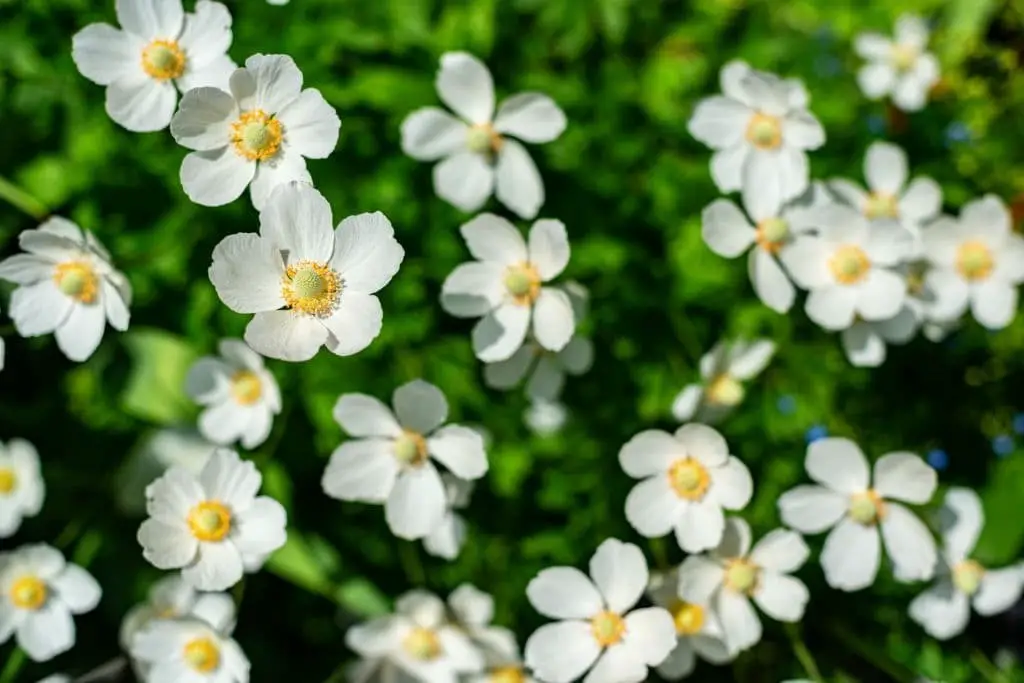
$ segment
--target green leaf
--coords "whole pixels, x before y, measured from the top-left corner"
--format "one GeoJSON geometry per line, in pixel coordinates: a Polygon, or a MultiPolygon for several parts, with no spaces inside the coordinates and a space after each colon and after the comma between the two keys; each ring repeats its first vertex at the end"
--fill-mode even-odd
{"type": "Polygon", "coordinates": [[[164,331],[150,328],[132,330],[125,334],[124,341],[133,359],[131,374],[121,400],[121,404],[125,412],[144,420],[167,425],[188,420],[194,412],[194,406],[184,391],[185,376],[196,356],[194,349],[182,338],[164,331]]]}
{"type": "Polygon", "coordinates": [[[1020,497],[1024,487],[1024,458],[1017,452],[996,463],[990,472],[989,483],[981,492],[986,522],[975,551],[975,555],[982,563],[997,565],[1012,562],[1019,556],[1024,543],[1024,517],[1020,513],[1020,497]]]}
{"type": "Polygon", "coordinates": [[[363,577],[358,577],[344,582],[335,593],[335,599],[339,605],[356,615],[366,618],[386,614],[390,609],[390,602],[378,587],[363,577]]]}
{"type": "Polygon", "coordinates": [[[326,569],[302,534],[290,529],[285,545],[272,555],[266,563],[266,570],[310,592],[334,599],[332,582],[326,569]]]}

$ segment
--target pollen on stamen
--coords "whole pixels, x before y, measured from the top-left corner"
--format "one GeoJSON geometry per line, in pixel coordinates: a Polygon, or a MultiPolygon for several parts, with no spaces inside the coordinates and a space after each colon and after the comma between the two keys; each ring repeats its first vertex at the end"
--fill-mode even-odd
{"type": "Polygon", "coordinates": [[[829,260],[828,265],[835,279],[842,284],[849,285],[856,284],[866,277],[871,265],[868,256],[860,247],[853,245],[845,245],[838,248],[829,260]]]}
{"type": "Polygon", "coordinates": [[[760,568],[748,559],[744,558],[737,558],[728,562],[725,568],[725,577],[724,582],[726,587],[736,593],[751,594],[757,586],[760,573],[760,568]]]}
{"type": "Polygon", "coordinates": [[[48,589],[46,584],[36,576],[28,575],[15,580],[9,587],[9,597],[11,602],[16,608],[33,611],[42,608],[48,597],[48,589]]]}
{"type": "Polygon", "coordinates": [[[869,489],[863,492],[852,495],[849,504],[848,513],[851,519],[865,526],[872,526],[883,520],[887,512],[883,499],[873,490],[869,489]]]}
{"type": "Polygon", "coordinates": [[[220,664],[220,649],[210,638],[203,637],[192,640],[186,643],[183,650],[183,660],[194,670],[203,673],[207,673],[216,670],[220,664]]]}
{"type": "Polygon", "coordinates": [[[787,221],[777,217],[763,220],[758,223],[756,228],[755,239],[759,247],[770,253],[775,254],[779,252],[784,245],[789,235],[789,229],[787,221]]]}
{"type": "Polygon", "coordinates": [[[151,77],[161,81],[179,78],[183,75],[186,67],[186,55],[175,40],[153,40],[142,50],[142,69],[151,77]]]}
{"type": "Polygon", "coordinates": [[[436,632],[423,627],[414,627],[405,637],[402,642],[402,647],[411,657],[423,661],[428,661],[438,658],[442,653],[442,647],[436,632]]]}
{"type": "Polygon", "coordinates": [[[890,218],[897,218],[899,214],[898,198],[891,194],[881,192],[877,192],[868,196],[865,202],[863,210],[864,215],[869,219],[890,218]]]}
{"type": "Polygon", "coordinates": [[[607,647],[615,644],[622,640],[625,635],[626,628],[625,621],[616,613],[609,611],[604,611],[595,616],[591,620],[591,631],[597,643],[603,647],[607,647]]]}
{"type": "Polygon", "coordinates": [[[709,402],[715,405],[724,406],[735,406],[742,402],[745,395],[745,390],[741,382],[727,373],[721,373],[710,381],[706,391],[706,395],[709,402]]]}
{"type": "Polygon", "coordinates": [[[283,130],[280,121],[261,110],[257,109],[243,112],[230,128],[230,139],[237,153],[247,159],[255,161],[263,161],[276,155],[283,141],[283,130]]]}
{"type": "Polygon", "coordinates": [[[490,124],[479,124],[470,127],[467,133],[467,146],[469,150],[479,154],[491,156],[497,155],[500,151],[504,144],[504,140],[500,134],[496,132],[490,124]]]}
{"type": "Polygon", "coordinates": [[[232,375],[230,379],[230,392],[235,401],[241,405],[251,405],[259,401],[262,394],[262,383],[258,375],[254,372],[250,370],[239,370],[232,375]]]}
{"type": "Polygon", "coordinates": [[[701,463],[691,458],[687,457],[674,461],[669,467],[667,476],[671,487],[679,497],[689,500],[702,500],[710,484],[710,478],[706,468],[701,463]]]}
{"type": "Polygon", "coordinates": [[[765,150],[774,149],[780,146],[782,142],[782,132],[781,125],[777,117],[761,113],[755,113],[748,123],[746,131],[746,139],[757,148],[765,150]]]}
{"type": "Polygon", "coordinates": [[[0,494],[5,495],[12,493],[17,487],[17,476],[12,468],[6,467],[0,467],[0,494]]]}
{"type": "Polygon", "coordinates": [[[394,441],[393,448],[393,452],[396,459],[401,463],[407,465],[419,465],[426,461],[428,457],[428,453],[426,441],[422,435],[418,433],[406,430],[394,441]]]}
{"type": "Polygon", "coordinates": [[[316,317],[328,317],[337,307],[343,287],[342,280],[335,271],[325,264],[311,261],[301,261],[287,267],[282,283],[282,296],[288,308],[297,313],[302,313],[316,317]]]}
{"type": "Polygon", "coordinates": [[[972,240],[963,243],[958,249],[956,256],[956,267],[959,273],[966,279],[972,281],[979,281],[987,279],[991,274],[996,264],[991,249],[985,244],[979,240],[972,240]]]}
{"type": "Polygon", "coordinates": [[[504,279],[504,284],[509,295],[516,304],[524,306],[531,305],[539,295],[541,287],[541,278],[535,267],[528,263],[521,263],[507,267],[504,279]]]}
{"type": "Polygon", "coordinates": [[[90,264],[82,261],[69,261],[58,264],[55,268],[53,278],[57,287],[62,293],[83,304],[92,304],[97,300],[99,289],[99,279],[95,271],[90,264]]]}
{"type": "Polygon", "coordinates": [[[209,500],[195,505],[190,511],[187,517],[187,523],[193,536],[200,541],[209,542],[218,542],[222,540],[230,533],[232,526],[232,515],[230,510],[220,502],[209,500]]]}
{"type": "Polygon", "coordinates": [[[693,604],[681,601],[676,601],[669,610],[672,615],[677,634],[682,636],[689,635],[693,635],[699,633],[703,627],[705,619],[704,610],[698,605],[693,604]]]}

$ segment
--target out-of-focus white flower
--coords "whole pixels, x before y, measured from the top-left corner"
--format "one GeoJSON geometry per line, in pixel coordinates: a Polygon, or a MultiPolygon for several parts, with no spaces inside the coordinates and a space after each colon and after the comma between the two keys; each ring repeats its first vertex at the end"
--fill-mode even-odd
{"type": "Polygon", "coordinates": [[[920,325],[920,321],[910,306],[904,305],[896,316],[887,320],[879,321],[867,321],[856,317],[853,324],[840,334],[844,351],[851,364],[858,367],[876,367],[885,362],[888,344],[902,345],[910,341],[916,333],[920,325]]]}
{"type": "Polygon", "coordinates": [[[601,544],[591,559],[589,569],[590,577],[574,567],[556,567],[543,570],[527,585],[527,597],[535,609],[543,615],[559,621],[541,627],[531,634],[525,645],[525,661],[537,679],[546,683],[569,683],[588,673],[584,683],[638,683],[646,678],[649,668],[663,662],[676,644],[675,628],[670,613],[661,606],[631,610],[643,594],[649,578],[646,560],[637,546],[610,538],[601,544]]]}
{"type": "Polygon", "coordinates": [[[227,88],[229,78],[236,66],[226,53],[232,42],[232,18],[226,6],[209,0],[197,0],[194,13],[185,13],[180,0],[119,0],[116,4],[116,13],[122,29],[103,23],[91,24],[74,35],[72,43],[72,57],[80,73],[93,82],[106,87],[106,110],[111,119],[128,130],[138,132],[161,131],[170,124],[177,102],[177,93],[204,86],[227,88]]]}
{"type": "Polygon", "coordinates": [[[696,421],[708,424],[716,424],[741,403],[745,395],[743,382],[751,379],[761,373],[773,357],[776,347],[771,340],[757,340],[753,342],[738,340],[733,342],[721,341],[700,359],[699,366],[702,383],[688,384],[675,398],[670,411],[679,422],[696,421]]]}
{"type": "Polygon", "coordinates": [[[99,603],[102,591],[95,579],[83,567],[65,562],[64,556],[56,549],[44,544],[33,544],[0,554],[0,643],[6,642],[13,634],[19,647],[34,661],[46,661],[69,650],[74,646],[76,635],[73,616],[91,612],[99,603]]]}
{"type": "Polygon", "coordinates": [[[341,122],[336,112],[315,88],[302,89],[303,75],[290,56],[257,54],[248,58],[244,66],[231,73],[228,92],[216,87],[198,87],[186,92],[170,125],[171,134],[179,144],[194,151],[184,158],[180,171],[182,186],[192,202],[207,206],[219,206],[235,201],[249,186],[252,204],[260,211],[276,187],[294,181],[311,183],[312,179],[306,167],[306,158],[320,159],[329,156],[337,144],[341,122]]]}
{"type": "Polygon", "coordinates": [[[366,348],[380,334],[383,312],[376,293],[393,279],[405,255],[395,236],[389,220],[380,212],[351,215],[332,229],[331,209],[321,194],[309,184],[291,182],[277,189],[260,214],[260,234],[242,233],[228,236],[215,247],[209,276],[222,301],[235,312],[254,315],[243,336],[252,349],[265,356],[294,362],[309,360],[324,346],[339,356],[350,356],[366,348]]]}
{"type": "Polygon", "coordinates": [[[267,496],[256,496],[263,478],[252,462],[242,461],[234,451],[221,448],[215,452],[197,477],[180,467],[173,467],[146,489],[148,518],[140,527],[137,537],[146,559],[159,569],[181,569],[182,578],[200,591],[225,591],[242,578],[247,559],[259,558],[264,559],[286,542],[286,513],[281,504],[267,496]]]}
{"type": "Polygon", "coordinates": [[[250,663],[236,641],[222,629],[197,616],[173,619],[154,619],[136,635],[132,643],[131,654],[148,672],[148,681],[188,681],[198,683],[249,683],[250,663]]]}
{"type": "Polygon", "coordinates": [[[536,683],[534,679],[525,668],[514,633],[508,632],[506,638],[495,641],[492,647],[484,649],[485,659],[485,671],[479,674],[470,675],[466,680],[470,683],[536,683]]]}
{"type": "Polygon", "coordinates": [[[72,681],[71,677],[63,674],[55,674],[42,679],[37,683],[71,683],[72,681]]]}
{"type": "Polygon", "coordinates": [[[400,538],[417,539],[429,536],[441,524],[446,512],[446,492],[435,462],[442,464],[460,479],[474,480],[483,476],[489,467],[482,437],[475,430],[456,424],[444,425],[448,415],[448,403],[439,388],[422,380],[414,380],[397,388],[392,397],[393,411],[375,397],[361,394],[347,394],[340,396],[334,408],[334,418],[353,439],[342,443],[332,454],[322,479],[322,487],[327,495],[340,500],[384,504],[386,520],[391,531],[400,538]]]}
{"type": "Polygon", "coordinates": [[[715,151],[711,164],[711,175],[718,189],[725,193],[742,190],[745,206],[777,206],[802,194],[809,185],[809,172],[806,151],[819,148],[825,143],[825,131],[816,118],[807,111],[807,96],[802,87],[772,74],[752,69],[741,63],[730,63],[722,71],[723,95],[707,98],[698,103],[687,125],[691,135],[715,151]]]}
{"type": "Polygon", "coordinates": [[[565,348],[574,333],[576,322],[571,299],[562,288],[543,285],[554,279],[565,269],[570,257],[570,247],[564,224],[556,220],[544,219],[536,221],[530,229],[528,245],[514,225],[501,217],[486,212],[460,227],[460,231],[475,261],[463,263],[448,275],[442,287],[441,305],[449,314],[459,317],[481,317],[472,332],[473,350],[479,359],[489,363],[509,359],[522,346],[532,322],[532,333],[538,344],[546,350],[557,352],[565,348]]]}
{"type": "Polygon", "coordinates": [[[9,313],[20,336],[31,337],[53,333],[60,349],[70,360],[83,361],[90,357],[99,345],[107,322],[118,331],[127,331],[130,317],[131,288],[123,274],[113,268],[110,255],[92,234],[63,218],[51,217],[36,229],[23,231],[19,237],[19,245],[26,253],[12,256],[0,263],[0,278],[20,285],[11,295],[9,313]]]}
{"type": "Polygon", "coordinates": [[[238,339],[222,339],[218,345],[219,357],[206,356],[197,360],[189,370],[186,380],[186,392],[198,403],[207,407],[199,417],[199,429],[204,437],[219,445],[229,445],[238,439],[245,448],[252,449],[263,443],[270,434],[273,417],[281,411],[281,399],[278,386],[273,376],[264,366],[263,358],[238,339]]]}
{"type": "Polygon", "coordinates": [[[718,546],[726,525],[723,509],[740,510],[748,504],[753,492],[753,483],[748,469],[739,459],[730,454],[726,441],[716,430],[701,424],[692,423],[681,426],[673,435],[660,430],[644,430],[626,443],[619,452],[619,463],[629,476],[644,480],[635,486],[627,497],[625,508],[626,519],[638,532],[647,537],[661,537],[673,531],[681,548],[690,554],[718,546]]]}
{"type": "Polygon", "coordinates": [[[698,657],[715,664],[723,664],[734,658],[723,638],[723,632],[716,615],[709,605],[698,605],[680,600],[678,593],[678,570],[652,576],[647,592],[653,602],[657,605],[665,608],[672,614],[677,636],[676,646],[662,664],[657,667],[658,675],[668,680],[678,680],[689,676],[694,669],[698,657]]]}
{"type": "Polygon", "coordinates": [[[831,528],[821,555],[821,563],[829,586],[846,591],[858,590],[873,584],[880,562],[882,541],[893,565],[896,579],[906,582],[930,579],[934,575],[936,558],[935,542],[924,523],[899,501],[914,504],[925,504],[931,499],[937,484],[936,472],[915,454],[904,452],[889,453],[875,461],[872,487],[867,459],[856,443],[844,438],[824,438],[809,444],[804,465],[810,477],[821,485],[800,485],[780,496],[778,505],[783,523],[805,534],[816,534],[831,528]]]}
{"type": "Polygon", "coordinates": [[[568,409],[561,402],[542,399],[532,399],[524,414],[524,422],[530,431],[536,435],[544,437],[553,435],[561,431],[568,419],[568,409]]]}
{"type": "Polygon", "coordinates": [[[556,400],[564,387],[565,375],[582,375],[589,370],[593,362],[594,349],[591,340],[575,334],[563,349],[557,352],[547,351],[532,339],[528,339],[510,358],[485,365],[484,378],[487,385],[493,388],[506,390],[515,387],[529,374],[529,379],[526,384],[526,395],[532,399],[556,400]]]}
{"type": "Polygon", "coordinates": [[[984,514],[978,494],[971,489],[955,487],[948,490],[940,514],[943,543],[936,583],[913,600],[909,607],[909,615],[933,637],[944,640],[959,634],[965,629],[969,619],[971,605],[980,615],[989,616],[1005,611],[1017,603],[1024,588],[1024,565],[1020,564],[996,570],[989,569],[970,557],[984,524],[984,514]]]}
{"type": "Polygon", "coordinates": [[[33,517],[41,511],[45,496],[45,485],[40,471],[38,454],[33,445],[22,439],[12,439],[5,445],[0,442],[0,538],[8,538],[16,533],[25,517],[33,517]]]}
{"type": "Polygon", "coordinates": [[[145,513],[146,502],[145,491],[146,487],[172,466],[178,466],[197,476],[217,447],[205,439],[192,427],[172,427],[152,431],[143,436],[117,475],[117,504],[123,513],[129,515],[141,515],[145,513]]]}
{"type": "Polygon", "coordinates": [[[1018,299],[1018,286],[1024,282],[1024,238],[1012,232],[1010,213],[1002,200],[992,194],[964,205],[958,220],[944,217],[927,228],[923,234],[925,255],[933,267],[926,274],[926,283],[938,294],[933,309],[935,315],[947,319],[957,319],[970,307],[973,317],[987,329],[1001,329],[1010,324],[1016,312],[1018,299]]]}
{"type": "Polygon", "coordinates": [[[751,547],[751,531],[742,518],[729,517],[720,545],[708,555],[690,555],[679,568],[679,594],[682,599],[697,604],[710,604],[720,620],[725,641],[733,654],[746,650],[761,640],[762,624],[750,601],[756,603],[761,610],[774,619],[785,622],[795,622],[802,619],[810,595],[804,583],[790,575],[805,563],[810,551],[800,535],[793,531],[782,529],[773,530],[751,547]]]}
{"type": "Polygon", "coordinates": [[[282,6],[288,4],[290,0],[267,0],[269,4],[278,6],[282,6]]]}
{"type": "MultiPolygon", "coordinates": [[[[492,669],[498,668],[509,669],[503,672],[509,679],[514,678],[512,669],[518,669],[523,676],[521,661],[515,636],[509,629],[493,625],[494,605],[493,597],[470,584],[464,583],[457,587],[448,597],[448,605],[453,617],[453,623],[465,632],[482,652],[486,666],[492,669]]],[[[504,683],[515,683],[511,680],[504,683]]]]}
{"type": "Polygon", "coordinates": [[[434,167],[433,176],[434,188],[439,197],[465,212],[476,212],[494,192],[499,201],[522,218],[533,219],[544,201],[544,187],[539,172],[525,148],[517,139],[532,143],[547,143],[560,136],[566,126],[566,116],[549,96],[534,92],[519,93],[504,100],[495,112],[495,99],[492,78],[486,66],[475,57],[465,52],[449,52],[442,55],[436,81],[438,96],[460,119],[437,107],[421,108],[411,113],[401,125],[402,149],[407,155],[421,161],[443,160],[434,167]]]}
{"type": "Polygon", "coordinates": [[[463,509],[469,504],[470,496],[474,486],[473,482],[460,479],[449,473],[445,473],[441,475],[445,491],[446,509],[443,518],[435,530],[423,539],[424,548],[429,554],[449,560],[454,560],[458,555],[465,541],[466,533],[466,524],[464,518],[456,510],[463,509]]]}
{"type": "Polygon", "coordinates": [[[940,79],[939,63],[935,56],[926,50],[930,31],[924,19],[913,14],[903,14],[896,20],[894,40],[874,32],[861,33],[856,37],[854,45],[855,51],[868,62],[859,70],[857,77],[861,89],[865,96],[875,101],[888,95],[896,107],[904,111],[917,111],[924,107],[930,90],[940,79]]]}

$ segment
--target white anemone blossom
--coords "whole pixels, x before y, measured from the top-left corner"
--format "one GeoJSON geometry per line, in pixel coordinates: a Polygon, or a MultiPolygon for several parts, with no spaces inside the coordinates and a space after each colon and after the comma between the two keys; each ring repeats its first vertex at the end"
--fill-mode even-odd
{"type": "Polygon", "coordinates": [[[547,143],[560,136],[566,126],[566,116],[552,99],[540,93],[526,92],[512,96],[502,102],[495,113],[495,98],[492,77],[486,66],[475,57],[465,52],[449,52],[442,55],[436,81],[438,96],[460,119],[437,107],[425,107],[412,112],[401,125],[402,150],[409,156],[420,161],[442,160],[433,169],[434,188],[438,196],[463,211],[474,212],[481,208],[491,194],[521,218],[531,219],[536,216],[545,199],[543,183],[535,164],[519,140],[531,143],[547,143]]]}
{"type": "Polygon", "coordinates": [[[1008,610],[1019,600],[1024,586],[1024,563],[1000,569],[990,569],[970,557],[984,524],[984,513],[977,493],[967,488],[953,487],[948,490],[939,517],[943,542],[936,583],[913,600],[909,607],[909,615],[933,637],[943,640],[956,636],[966,628],[972,606],[979,615],[989,616],[1008,610]]]}
{"type": "Polygon", "coordinates": [[[336,355],[346,356],[361,352],[379,335],[384,315],[376,293],[392,280],[404,257],[404,250],[395,239],[392,225],[381,212],[359,214],[345,218],[332,230],[331,208],[321,194],[309,184],[291,182],[277,189],[260,212],[260,234],[244,233],[227,236],[215,247],[208,275],[222,301],[236,313],[255,314],[245,330],[244,339],[251,348],[262,356],[296,362],[312,359],[323,346],[336,355]]]}
{"type": "Polygon", "coordinates": [[[59,348],[71,360],[80,362],[88,359],[100,344],[107,322],[117,331],[127,331],[130,318],[131,289],[126,277],[112,266],[110,254],[90,232],[81,230],[76,224],[63,218],[52,217],[35,229],[23,231],[19,237],[19,246],[27,253],[14,255],[0,262],[0,278],[16,283],[18,287],[11,295],[9,312],[19,336],[32,337],[53,333],[59,348]]]}
{"type": "Polygon", "coordinates": [[[467,533],[465,519],[457,511],[468,506],[475,482],[463,480],[449,473],[441,474],[445,492],[446,510],[437,528],[423,539],[424,548],[429,554],[449,560],[455,560],[465,542],[467,533]]]}
{"type": "Polygon", "coordinates": [[[339,397],[333,412],[334,418],[353,439],[342,443],[332,454],[322,478],[322,487],[327,495],[340,500],[384,504],[386,520],[391,531],[401,539],[418,539],[427,537],[438,529],[446,515],[446,494],[444,484],[435,462],[444,465],[458,478],[475,481],[487,473],[488,465],[483,439],[475,429],[455,424],[445,425],[448,415],[448,403],[439,388],[422,380],[414,380],[397,388],[392,395],[392,410],[376,398],[362,394],[345,394],[339,397]]]}
{"type": "Polygon", "coordinates": [[[64,556],[54,548],[41,543],[21,547],[9,552],[0,552],[0,644],[5,643],[13,634],[18,645],[33,661],[42,662],[68,651],[75,645],[76,631],[73,616],[90,612],[98,605],[102,592],[96,580],[82,567],[66,562],[64,556]]]}
{"type": "Polygon", "coordinates": [[[173,467],[146,489],[148,518],[139,528],[137,537],[146,559],[159,569],[181,569],[181,577],[200,591],[226,590],[241,580],[245,571],[252,572],[273,552],[285,544],[286,538],[286,514],[282,505],[268,496],[256,496],[263,478],[252,462],[242,461],[234,451],[222,448],[216,450],[197,478],[181,467],[173,467]]]}
{"type": "Polygon", "coordinates": [[[913,338],[922,323],[911,305],[905,304],[893,318],[880,321],[868,321],[857,318],[853,324],[841,332],[841,342],[847,358],[852,365],[859,367],[876,367],[884,363],[887,355],[887,344],[898,345],[906,344],[913,338]]]}
{"type": "Polygon", "coordinates": [[[241,648],[230,634],[234,626],[234,604],[229,595],[218,595],[215,600],[208,600],[197,606],[191,616],[153,619],[135,635],[129,652],[150,681],[188,681],[192,683],[249,683],[250,663],[241,648]]]}
{"type": "Polygon", "coordinates": [[[892,563],[897,580],[907,582],[931,579],[934,574],[937,555],[934,540],[926,525],[910,510],[898,501],[918,505],[927,503],[934,493],[937,483],[936,472],[915,454],[904,452],[888,453],[874,463],[873,486],[867,458],[855,443],[845,438],[824,438],[809,444],[804,467],[817,485],[799,485],[779,497],[778,506],[783,523],[804,534],[815,534],[830,529],[820,559],[828,584],[837,590],[854,591],[870,586],[874,582],[880,563],[882,542],[892,563]]]}
{"type": "Polygon", "coordinates": [[[719,665],[726,663],[734,658],[723,638],[723,632],[717,616],[708,604],[700,605],[683,601],[678,594],[678,569],[652,576],[647,592],[653,603],[668,610],[673,618],[677,636],[677,644],[664,662],[656,668],[658,675],[667,680],[676,681],[689,676],[695,668],[697,658],[719,665]]]}
{"type": "Polygon", "coordinates": [[[38,454],[34,446],[24,439],[10,439],[6,444],[0,443],[0,539],[13,536],[19,529],[24,518],[33,517],[41,511],[45,497],[45,485],[41,474],[38,454]]]}
{"type": "Polygon", "coordinates": [[[854,48],[858,55],[868,62],[857,73],[858,83],[865,96],[875,101],[889,95],[893,104],[901,110],[911,112],[925,107],[930,89],[939,81],[940,73],[939,63],[935,56],[926,50],[929,37],[929,29],[924,19],[913,14],[903,14],[897,20],[893,40],[876,32],[861,33],[855,39],[854,48]]]}
{"type": "Polygon", "coordinates": [[[92,82],[106,87],[106,110],[111,119],[126,129],[135,132],[161,131],[170,124],[178,99],[178,91],[185,93],[193,88],[206,86],[225,88],[236,66],[226,53],[232,41],[232,19],[226,5],[208,0],[197,0],[194,13],[184,12],[181,0],[117,0],[116,11],[121,30],[103,22],[91,24],[74,35],[72,42],[72,57],[80,73],[92,82]]]}
{"type": "Polygon", "coordinates": [[[249,187],[253,206],[260,211],[276,187],[292,181],[312,182],[305,159],[326,159],[337,145],[341,122],[336,112],[316,89],[303,89],[303,75],[289,55],[252,55],[229,78],[229,92],[216,87],[198,87],[186,93],[170,125],[171,134],[179,144],[193,151],[184,158],[179,172],[184,191],[193,202],[206,206],[220,206],[234,201],[249,187]]]}
{"type": "Polygon", "coordinates": [[[775,353],[776,345],[770,340],[763,339],[750,342],[743,340],[719,342],[699,360],[700,383],[687,384],[674,399],[671,409],[673,417],[680,422],[696,421],[708,424],[717,424],[743,401],[746,392],[743,383],[752,379],[763,371],[775,353]]]}
{"type": "Polygon", "coordinates": [[[192,399],[205,407],[199,418],[198,427],[204,438],[219,445],[229,445],[239,440],[244,448],[252,449],[263,443],[270,434],[273,417],[281,411],[281,398],[278,386],[272,374],[266,369],[262,358],[242,341],[235,339],[223,339],[218,344],[219,357],[208,356],[198,359],[189,370],[186,379],[186,391],[192,399]]]}
{"type": "Polygon", "coordinates": [[[735,654],[754,646],[762,638],[762,623],[752,605],[751,600],[768,616],[781,622],[796,622],[802,619],[810,594],[804,583],[790,574],[796,571],[807,561],[810,551],[800,535],[788,529],[775,529],[763,537],[751,548],[751,531],[745,520],[730,516],[720,544],[709,555],[690,555],[679,568],[679,596],[684,600],[698,604],[709,604],[721,623],[722,633],[731,653],[735,654]]]}
{"type": "Polygon", "coordinates": [[[1003,201],[994,195],[988,195],[965,204],[958,219],[944,218],[937,221],[923,233],[925,255],[932,267],[925,276],[925,283],[937,293],[937,300],[931,309],[939,318],[958,319],[969,307],[975,320],[988,329],[1001,329],[1009,325],[1015,316],[1019,297],[1018,286],[1024,283],[1024,237],[1013,233],[1011,215],[1003,201]]]}
{"type": "Polygon", "coordinates": [[[711,164],[711,175],[718,189],[725,193],[742,190],[746,207],[755,206],[754,192],[762,196],[764,204],[777,206],[802,194],[809,185],[809,170],[806,151],[820,148],[825,143],[825,131],[816,118],[808,112],[806,90],[773,74],[754,70],[741,63],[732,63],[723,70],[722,81],[724,94],[705,99],[698,103],[687,125],[691,135],[715,151],[711,164]]]}
{"type": "Polygon", "coordinates": [[[491,595],[480,590],[471,584],[463,583],[450,594],[447,600],[453,623],[466,633],[483,654],[485,663],[488,668],[495,668],[499,661],[502,666],[516,667],[521,671],[522,667],[515,635],[507,628],[492,624],[494,613],[494,600],[491,595]]]}
{"type": "Polygon", "coordinates": [[[681,426],[674,435],[660,430],[646,430],[631,438],[619,452],[619,462],[626,474],[643,481],[635,486],[627,497],[625,511],[627,520],[644,537],[661,537],[674,530],[676,540],[684,551],[692,553],[715,547],[721,540],[725,527],[724,509],[740,510],[748,504],[753,492],[753,482],[748,469],[738,458],[730,454],[728,445],[720,433],[705,425],[692,423],[681,426]]]}
{"type": "Polygon", "coordinates": [[[537,679],[546,683],[570,683],[587,673],[583,683],[638,683],[647,677],[648,668],[662,663],[676,645],[676,633],[671,614],[662,607],[632,609],[642,596],[650,578],[646,561],[638,546],[608,538],[598,548],[590,560],[589,577],[574,567],[556,567],[543,570],[527,585],[527,596],[532,606],[543,615],[559,621],[541,627],[531,634],[525,645],[525,661],[537,679]]]}

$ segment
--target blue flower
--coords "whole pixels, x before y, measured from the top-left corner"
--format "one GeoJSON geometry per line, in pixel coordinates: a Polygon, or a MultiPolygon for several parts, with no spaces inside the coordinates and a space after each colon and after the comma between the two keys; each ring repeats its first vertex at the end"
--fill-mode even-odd
{"type": "Polygon", "coordinates": [[[796,409],[796,399],[791,395],[787,394],[779,397],[776,402],[776,407],[779,412],[785,415],[790,415],[794,413],[796,409]]]}
{"type": "Polygon", "coordinates": [[[1004,457],[1013,452],[1015,446],[1014,441],[1012,436],[1006,434],[1002,434],[992,438],[991,446],[994,453],[999,457],[1004,457]]]}
{"type": "Polygon", "coordinates": [[[927,453],[927,462],[935,469],[939,471],[945,470],[948,465],[949,459],[948,454],[943,449],[933,449],[927,453]]]}
{"type": "Polygon", "coordinates": [[[1024,413],[1018,413],[1013,417],[1012,427],[1014,432],[1019,435],[1024,435],[1024,413]]]}
{"type": "Polygon", "coordinates": [[[805,441],[809,444],[828,436],[828,430],[824,425],[818,424],[809,428],[805,434],[805,441]]]}

